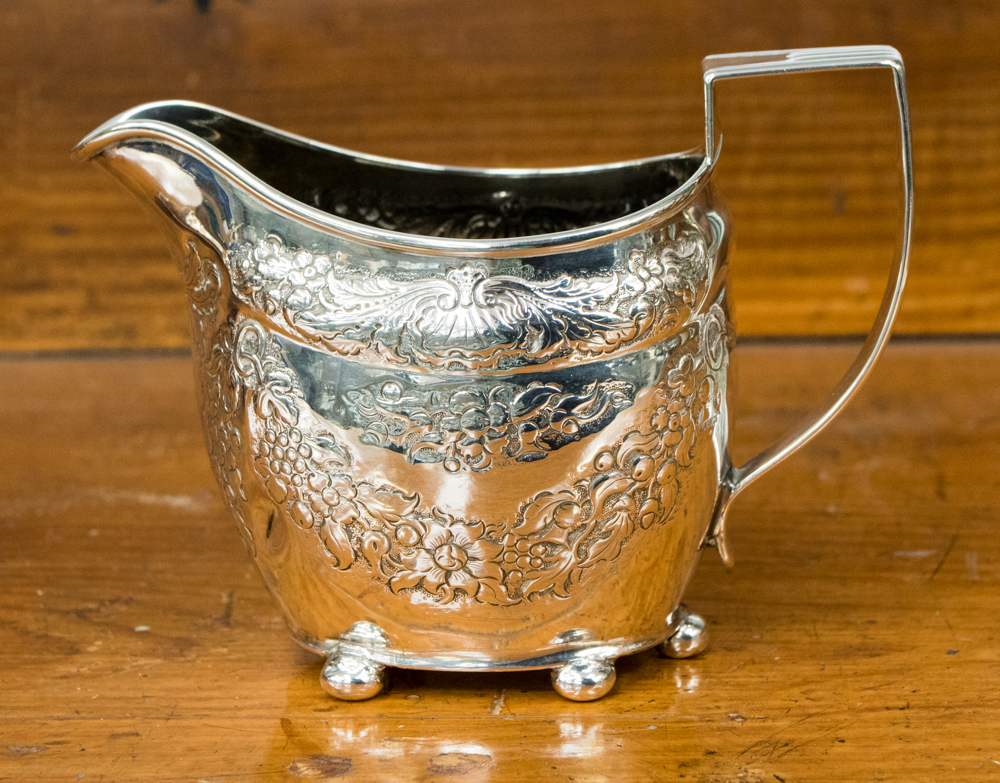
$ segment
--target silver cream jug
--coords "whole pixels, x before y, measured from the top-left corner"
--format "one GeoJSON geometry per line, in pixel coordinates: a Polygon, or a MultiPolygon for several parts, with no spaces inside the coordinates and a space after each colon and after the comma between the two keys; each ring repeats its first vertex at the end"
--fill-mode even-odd
{"type": "Polygon", "coordinates": [[[613,686],[615,658],[658,645],[673,658],[697,654],[706,644],[705,623],[680,603],[701,549],[715,545],[726,559],[724,520],[730,501],[745,486],[816,434],[843,407],[870,370],[887,340],[904,282],[912,217],[911,152],[902,60],[887,46],[732,54],[704,60],[705,150],[602,166],[541,170],[483,170],[421,165],[354,153],[310,141],[207,106],[181,102],[146,104],[111,120],[80,142],[75,155],[102,163],[161,218],[177,253],[189,299],[200,402],[211,465],[246,545],[299,643],[327,657],[320,682],[334,696],[350,700],[372,697],[383,687],[386,666],[455,670],[551,669],[556,691],[576,701],[599,698],[613,686]],[[710,188],[717,148],[712,86],[725,78],[829,68],[891,68],[899,106],[904,197],[901,241],[880,312],[859,357],[821,412],[741,468],[729,460],[729,357],[735,338],[727,300],[728,217],[710,188]]]}

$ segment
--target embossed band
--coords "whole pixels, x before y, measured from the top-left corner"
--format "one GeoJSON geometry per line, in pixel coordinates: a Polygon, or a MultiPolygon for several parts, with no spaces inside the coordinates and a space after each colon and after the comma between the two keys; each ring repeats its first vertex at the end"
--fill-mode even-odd
{"type": "Polygon", "coordinates": [[[603,356],[678,326],[703,294],[710,278],[711,265],[705,228],[689,218],[665,230],[663,240],[646,250],[634,249],[607,274],[585,277],[560,276],[544,281],[531,279],[532,267],[522,267],[523,276],[491,273],[484,263],[467,263],[435,276],[401,280],[351,267],[343,254],[323,255],[288,246],[274,233],[256,241],[233,242],[225,260],[239,297],[301,339],[344,356],[371,354],[393,365],[456,370],[501,370],[541,363],[558,356],[603,356]]]}

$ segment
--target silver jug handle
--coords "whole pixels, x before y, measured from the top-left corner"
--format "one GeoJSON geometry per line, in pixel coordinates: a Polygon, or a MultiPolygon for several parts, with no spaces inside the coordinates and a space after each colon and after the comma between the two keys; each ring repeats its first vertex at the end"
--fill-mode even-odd
{"type": "Polygon", "coordinates": [[[902,155],[902,176],[904,195],[901,227],[895,259],[877,317],[857,358],[833,391],[819,414],[806,420],[781,439],[739,467],[730,465],[724,476],[712,524],[706,537],[706,544],[716,546],[725,562],[731,562],[724,542],[724,520],[729,501],[752,482],[819,433],[845,406],[870,372],[888,340],[904,286],[911,240],[913,199],[911,133],[903,62],[898,50],[885,46],[819,48],[757,52],[709,56],[702,61],[706,115],[706,158],[710,166],[717,151],[713,93],[715,83],[723,79],[772,74],[795,73],[824,70],[886,67],[892,69],[898,106],[902,155]]]}

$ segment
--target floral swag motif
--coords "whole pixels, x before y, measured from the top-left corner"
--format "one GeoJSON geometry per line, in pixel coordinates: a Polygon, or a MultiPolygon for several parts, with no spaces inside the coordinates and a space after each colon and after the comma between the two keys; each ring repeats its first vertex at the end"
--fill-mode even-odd
{"type": "Polygon", "coordinates": [[[290,247],[275,233],[254,241],[233,241],[225,258],[237,295],[307,342],[349,357],[373,352],[375,358],[397,366],[412,365],[458,370],[494,370],[541,363],[562,355],[601,356],[660,333],[682,323],[705,292],[710,275],[709,238],[701,225],[689,220],[669,226],[652,248],[635,249],[608,274],[578,279],[565,274],[544,282],[532,279],[532,267],[511,268],[509,274],[488,270],[486,266],[471,262],[434,277],[400,280],[383,275],[373,277],[349,266],[343,253],[324,255],[290,247]]]}
{"type": "Polygon", "coordinates": [[[377,382],[346,393],[355,425],[365,428],[360,441],[406,454],[408,462],[440,462],[449,473],[465,467],[477,473],[489,470],[495,463],[536,461],[564,445],[602,429],[617,413],[632,405],[634,384],[623,380],[594,381],[577,393],[566,392],[560,384],[534,381],[524,386],[506,381],[483,387],[472,387],[467,383],[444,383],[426,387],[405,387],[395,380],[377,382]]]}
{"type": "Polygon", "coordinates": [[[565,598],[596,564],[615,560],[638,530],[669,522],[683,490],[681,472],[692,463],[697,434],[712,428],[718,415],[720,389],[715,376],[726,364],[726,329],[723,311],[716,305],[691,328],[683,345],[691,346],[653,390],[654,399],[648,421],[617,445],[596,455],[590,476],[557,490],[541,492],[521,505],[512,524],[487,524],[481,520],[459,520],[437,508],[427,509],[419,494],[408,495],[395,488],[351,477],[352,456],[324,427],[305,402],[259,324],[249,318],[237,326],[232,344],[232,366],[238,378],[237,392],[244,392],[250,423],[254,469],[272,499],[299,528],[316,530],[338,570],[356,568],[362,560],[393,593],[424,590],[440,602],[470,599],[494,605],[508,605],[545,597],[565,598]]]}

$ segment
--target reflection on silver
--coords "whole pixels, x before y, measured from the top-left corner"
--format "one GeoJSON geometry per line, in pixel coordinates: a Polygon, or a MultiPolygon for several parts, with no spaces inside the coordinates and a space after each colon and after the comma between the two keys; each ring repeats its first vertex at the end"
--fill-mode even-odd
{"type": "Polygon", "coordinates": [[[616,678],[615,669],[612,662],[602,658],[580,657],[551,670],[553,686],[560,695],[574,701],[589,701],[597,699],[607,694],[613,686],[616,678]]]}
{"type": "Polygon", "coordinates": [[[675,622],[673,633],[661,644],[660,649],[667,657],[680,659],[693,657],[701,653],[708,646],[709,634],[704,619],[698,615],[688,612],[685,607],[681,606],[670,616],[675,622]]]}
{"type": "Polygon", "coordinates": [[[335,652],[329,657],[321,675],[321,686],[331,695],[343,700],[351,701],[366,700],[378,694],[383,689],[385,682],[384,666],[373,663],[365,656],[356,656],[335,652]]]}
{"type": "Polygon", "coordinates": [[[144,105],[110,121],[81,142],[76,154],[101,161],[154,209],[173,233],[189,298],[205,431],[213,468],[243,538],[300,643],[327,656],[322,686],[341,699],[369,698],[383,688],[386,666],[488,670],[552,668],[555,688],[570,699],[600,698],[613,685],[615,658],[660,644],[668,656],[694,655],[706,646],[705,623],[679,606],[701,547],[714,544],[726,558],[723,522],[729,502],[745,485],[818,432],[855,392],[886,342],[905,276],[912,208],[909,130],[901,59],[893,49],[867,47],[735,55],[705,60],[706,150],[605,166],[544,170],[482,170],[427,166],[357,154],[307,141],[206,106],[182,102],[144,105]],[[826,68],[890,66],[900,106],[905,194],[902,242],[882,309],[862,353],[823,413],[741,468],[729,461],[729,358],[734,342],[728,299],[726,214],[708,186],[715,159],[714,83],[723,78],[826,68]]]}

